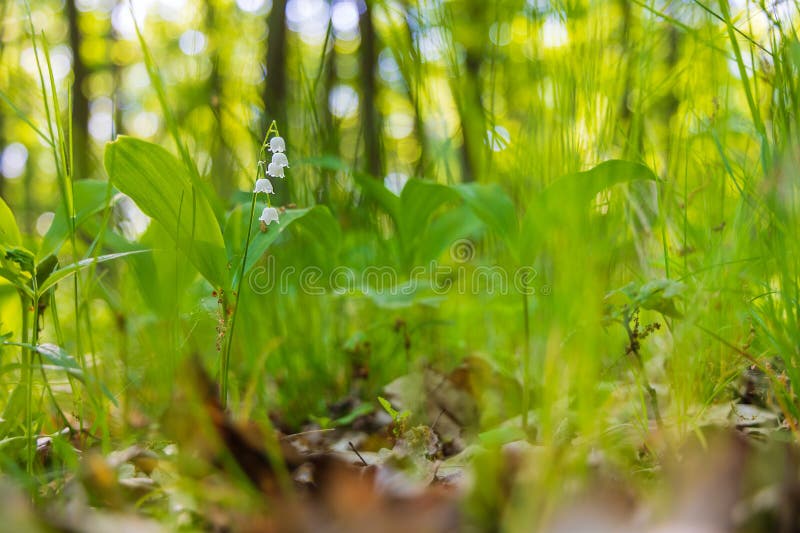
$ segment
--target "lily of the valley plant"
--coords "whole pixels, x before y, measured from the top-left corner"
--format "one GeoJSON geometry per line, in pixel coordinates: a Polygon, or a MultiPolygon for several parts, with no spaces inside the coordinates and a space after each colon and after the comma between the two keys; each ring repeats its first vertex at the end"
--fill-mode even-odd
{"type": "Polygon", "coordinates": [[[248,253],[252,236],[254,215],[259,194],[264,194],[266,198],[266,204],[259,218],[261,231],[265,232],[272,222],[280,223],[279,210],[271,205],[270,195],[274,194],[274,188],[270,178],[285,178],[285,168],[289,168],[289,163],[285,152],[286,148],[285,141],[280,135],[275,121],[273,121],[266,134],[259,153],[259,159],[256,171],[256,179],[252,195],[246,239],[241,261],[240,270],[234,293],[234,302],[225,345],[225,350],[221,358],[220,375],[221,387],[221,399],[223,407],[227,405],[229,364],[233,338],[238,310],[238,302],[244,277],[248,253]],[[267,150],[272,153],[271,161],[267,164],[266,157],[267,150]]]}

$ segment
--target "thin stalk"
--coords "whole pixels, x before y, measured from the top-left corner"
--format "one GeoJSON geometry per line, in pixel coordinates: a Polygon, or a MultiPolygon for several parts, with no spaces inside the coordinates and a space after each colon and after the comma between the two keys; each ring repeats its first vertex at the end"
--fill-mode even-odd
{"type": "MultiPolygon", "coordinates": [[[[229,387],[229,371],[230,359],[236,322],[238,314],[242,285],[245,274],[248,254],[251,240],[253,221],[257,198],[257,194],[253,192],[250,209],[247,234],[238,277],[235,281],[236,287],[233,297],[233,307],[228,327],[226,333],[226,339],[225,350],[220,361],[221,403],[224,410],[227,406],[227,398],[229,387]]],[[[273,120],[264,138],[259,154],[259,159],[256,170],[256,181],[263,167],[262,163],[270,134],[279,135],[276,122],[273,120]]],[[[267,205],[271,206],[269,195],[267,193],[267,205]]],[[[227,305],[223,305],[223,312],[226,312],[227,305]]]]}
{"type": "Polygon", "coordinates": [[[523,316],[524,332],[523,355],[522,369],[523,373],[522,392],[522,424],[523,430],[527,435],[528,429],[528,416],[530,408],[530,361],[531,357],[530,350],[530,337],[529,306],[527,291],[527,280],[523,280],[523,316]]]}
{"type": "Polygon", "coordinates": [[[27,398],[26,402],[27,408],[28,437],[27,468],[28,475],[33,475],[33,463],[36,446],[36,440],[35,435],[30,434],[33,428],[32,421],[33,378],[33,365],[36,352],[35,349],[38,345],[39,329],[39,314],[38,310],[39,302],[38,294],[32,301],[33,313],[33,324],[31,332],[31,345],[34,349],[29,349],[28,365],[27,369],[27,398]]]}
{"type": "MultiPolygon", "coordinates": [[[[769,167],[768,163],[769,159],[766,128],[760,114],[749,80],[746,67],[743,60],[739,44],[736,35],[736,29],[731,20],[730,9],[728,3],[729,0],[719,0],[722,15],[722,19],[726,26],[740,77],[747,101],[753,123],[761,142],[761,161],[764,172],[767,172],[769,167]]],[[[757,80],[754,77],[754,86],[757,80]]]]}
{"type": "Polygon", "coordinates": [[[236,322],[239,306],[239,302],[243,278],[245,273],[247,257],[251,238],[257,195],[253,193],[250,207],[248,227],[244,250],[239,273],[239,277],[236,290],[234,296],[233,310],[227,335],[227,340],[225,348],[225,352],[221,360],[221,366],[220,370],[221,380],[221,401],[223,409],[227,407],[228,381],[228,377],[230,358],[236,322]]]}
{"type": "Polygon", "coordinates": [[[23,365],[26,400],[25,414],[26,456],[26,472],[32,478],[33,470],[32,419],[32,387],[33,377],[32,352],[29,347],[29,308],[31,300],[25,295],[20,292],[20,299],[22,310],[22,328],[21,339],[23,347],[21,355],[23,365]]]}

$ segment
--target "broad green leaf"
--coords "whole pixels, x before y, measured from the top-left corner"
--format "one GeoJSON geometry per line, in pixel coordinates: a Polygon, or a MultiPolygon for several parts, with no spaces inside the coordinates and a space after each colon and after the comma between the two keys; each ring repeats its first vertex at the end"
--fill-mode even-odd
{"type": "Polygon", "coordinates": [[[400,199],[386,188],[381,180],[363,173],[355,171],[339,158],[332,155],[325,155],[325,156],[303,159],[301,163],[311,165],[323,169],[339,172],[352,173],[354,180],[368,197],[377,202],[379,206],[387,212],[397,225],[400,205],[400,199]]]}
{"type": "MultiPolygon", "coordinates": [[[[73,356],[69,354],[62,348],[53,344],[44,344],[34,345],[22,343],[6,343],[7,346],[18,346],[32,350],[41,355],[44,360],[48,361],[51,365],[41,365],[47,370],[63,371],[86,385],[89,382],[94,383],[94,378],[85,374],[83,370],[73,356]]],[[[116,399],[103,383],[97,383],[100,389],[109,399],[114,405],[118,405],[116,399]]]]}
{"type": "Polygon", "coordinates": [[[11,283],[15,288],[24,293],[31,298],[34,296],[31,283],[32,275],[34,270],[35,258],[33,253],[26,249],[21,247],[14,247],[10,248],[0,245],[0,276],[11,283]]]}
{"type": "Polygon", "coordinates": [[[228,276],[224,240],[213,210],[202,193],[195,188],[185,167],[180,161],[160,146],[130,137],[123,136],[108,144],[105,155],[105,166],[112,182],[120,191],[128,195],[145,214],[160,222],[198,270],[209,282],[218,287],[223,286],[228,276]]]}
{"type": "Polygon", "coordinates": [[[646,309],[654,310],[660,312],[666,316],[680,318],[684,315],[676,308],[676,299],[682,295],[686,288],[684,283],[673,280],[665,279],[651,281],[647,283],[640,288],[635,298],[634,303],[646,309]]]}
{"type": "Polygon", "coordinates": [[[20,384],[12,391],[0,417],[0,437],[4,437],[16,429],[19,424],[21,424],[25,413],[25,406],[27,389],[25,384],[20,384]]]}
{"type": "Polygon", "coordinates": [[[511,442],[526,440],[528,435],[519,427],[513,426],[502,426],[484,432],[479,434],[478,438],[481,444],[487,447],[493,448],[502,446],[511,442]]]}
{"type": "Polygon", "coordinates": [[[312,247],[307,246],[304,254],[309,261],[314,261],[317,266],[324,267],[333,267],[337,265],[338,254],[341,244],[341,230],[338,221],[326,206],[319,205],[313,208],[292,226],[292,231],[297,234],[303,244],[312,243],[312,247]]]}
{"type": "Polygon", "coordinates": [[[616,184],[639,180],[655,181],[657,178],[650,168],[642,164],[623,160],[610,160],[601,163],[589,170],[563,176],[544,189],[538,198],[536,203],[540,208],[557,209],[565,204],[587,203],[594,199],[598,193],[616,184]]]}
{"type": "Polygon", "coordinates": [[[654,181],[658,179],[647,166],[637,163],[620,160],[612,160],[601,163],[589,170],[563,176],[552,183],[533,201],[522,221],[519,243],[520,257],[523,263],[532,262],[545,239],[556,231],[581,231],[590,213],[589,208],[590,202],[602,191],[620,183],[642,180],[654,181]]]}
{"type": "Polygon", "coordinates": [[[518,231],[519,224],[515,206],[511,199],[498,184],[479,184],[473,183],[459,185],[454,187],[470,208],[486,225],[489,229],[495,232],[509,244],[513,249],[518,231]]]}
{"type": "Polygon", "coordinates": [[[53,272],[38,288],[40,293],[43,293],[55,285],[62,280],[75,273],[90,266],[137,254],[150,252],[150,250],[134,250],[132,251],[110,254],[85,259],[58,269],[53,272]]]}
{"type": "MultiPolygon", "coordinates": [[[[158,250],[158,253],[133,255],[129,260],[132,273],[136,280],[139,291],[145,303],[152,309],[163,315],[175,312],[176,301],[182,295],[186,294],[192,281],[196,278],[196,271],[183,252],[173,244],[167,249],[158,250]]],[[[168,233],[160,223],[152,222],[139,239],[139,245],[145,248],[156,249],[171,241],[168,233]]],[[[121,247],[119,251],[125,250],[121,247]]]]}
{"type": "Polygon", "coordinates": [[[0,245],[9,246],[9,247],[18,246],[21,241],[21,236],[14,214],[4,200],[0,197],[0,245]]]}
{"type": "MultiPolygon", "coordinates": [[[[97,180],[87,180],[78,181],[74,183],[74,201],[76,222],[76,228],[81,226],[88,218],[104,210],[115,192],[108,182],[97,180]]],[[[63,204],[61,202],[55,212],[54,219],[44,238],[38,254],[41,258],[56,254],[69,237],[70,231],[70,221],[63,204]]]]}
{"type": "Polygon", "coordinates": [[[457,193],[450,187],[432,182],[415,179],[409,179],[402,191],[400,198],[400,211],[398,215],[399,231],[407,256],[412,256],[416,245],[435,212],[446,203],[458,199],[457,193]]]}
{"type": "Polygon", "coordinates": [[[410,308],[416,305],[421,305],[429,307],[437,307],[445,298],[434,293],[428,281],[423,279],[412,279],[392,287],[372,287],[362,286],[361,291],[363,295],[371,300],[374,305],[382,309],[393,310],[410,308]]]}
{"type": "Polygon", "coordinates": [[[459,240],[475,235],[482,229],[483,224],[467,205],[462,205],[435,218],[428,226],[415,247],[414,264],[424,264],[439,257],[444,251],[459,240]]]}
{"type": "Polygon", "coordinates": [[[383,181],[379,180],[367,175],[356,172],[353,177],[367,196],[377,202],[380,207],[385,210],[394,221],[396,225],[400,225],[401,211],[401,206],[400,199],[385,187],[383,181]]]}
{"type": "MultiPolygon", "coordinates": [[[[299,221],[307,225],[304,229],[316,234],[322,243],[329,242],[333,246],[338,248],[338,243],[340,238],[338,224],[325,206],[315,206],[311,208],[287,210],[280,214],[280,222],[270,224],[265,232],[261,232],[259,219],[263,206],[259,206],[253,214],[252,223],[252,234],[245,267],[245,274],[249,273],[266,251],[290,225],[299,221]]],[[[250,205],[239,205],[231,214],[225,229],[225,238],[229,248],[229,261],[232,271],[232,287],[237,286],[240,269],[240,260],[245,241],[248,227],[247,223],[250,205]],[[238,243],[236,248],[232,248],[234,243],[238,243]]]]}

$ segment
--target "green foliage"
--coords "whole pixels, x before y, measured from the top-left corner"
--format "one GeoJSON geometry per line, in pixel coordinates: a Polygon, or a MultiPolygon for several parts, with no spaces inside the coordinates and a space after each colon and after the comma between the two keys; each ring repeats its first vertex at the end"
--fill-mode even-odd
{"type": "MultiPolygon", "coordinates": [[[[74,188],[75,230],[81,228],[88,219],[108,208],[115,191],[108,182],[88,179],[75,183],[74,188]]],[[[56,208],[53,220],[39,248],[38,255],[43,258],[52,255],[57,254],[60,249],[69,238],[72,228],[70,217],[67,213],[63,203],[56,208]]]]}
{"type": "Polygon", "coordinates": [[[201,191],[193,187],[191,178],[184,166],[165,149],[157,145],[129,137],[121,137],[108,146],[104,159],[106,168],[112,183],[122,192],[131,197],[144,212],[163,226],[177,245],[187,256],[201,274],[215,287],[224,287],[229,276],[225,256],[225,246],[221,230],[211,206],[201,191]]]}
{"type": "MultiPolygon", "coordinates": [[[[476,479],[469,510],[485,529],[540,530],[564,497],[610,467],[635,494],[659,483],[664,461],[690,439],[704,441],[709,425],[741,423],[728,415],[752,404],[781,440],[799,440],[800,236],[797,171],[800,140],[800,53],[796,14],[785,5],[673,3],[666,9],[644,3],[438,2],[422,4],[367,2],[352,35],[329,23],[322,43],[295,19],[281,29],[283,10],[190,0],[178,17],[150,5],[132,33],[105,7],[43,0],[28,4],[0,1],[3,69],[0,73],[0,339],[0,470],[47,498],[68,494],[60,484],[89,462],[88,446],[105,452],[147,439],[177,441],[183,457],[193,441],[172,435],[162,415],[175,407],[208,415],[209,401],[195,398],[180,364],[189,357],[215,372],[231,417],[289,431],[370,425],[376,396],[401,438],[411,415],[383,398],[386,383],[431,372],[445,380],[424,387],[413,417],[452,448],[464,444],[476,456],[453,459],[472,468],[476,479]],[[259,142],[276,131],[277,120],[292,160],[285,180],[272,180],[278,194],[251,196],[253,171],[262,177],[270,154],[259,142]],[[535,473],[508,480],[507,450],[535,454],[535,473]],[[124,193],[151,219],[148,226],[132,232],[124,193]],[[37,450],[37,439],[72,427],[55,439],[52,457],[37,450]],[[280,221],[262,227],[258,219],[265,204],[279,210],[280,221]],[[363,275],[369,269],[388,273],[388,287],[363,275]],[[384,176],[406,184],[397,195],[385,185],[384,176]],[[186,47],[187,30],[197,31],[197,50],[186,47]],[[303,285],[309,273],[320,278],[313,290],[303,285]],[[505,291],[486,281],[505,275],[505,291]],[[419,267],[441,269],[412,280],[419,267]],[[354,283],[336,288],[334,273],[354,283]],[[86,432],[87,450],[73,450],[86,432]]],[[[176,500],[216,509],[229,490],[181,494],[186,479],[171,471],[156,497],[135,502],[142,514],[160,508],[168,530],[186,526],[163,509],[176,500]]],[[[213,468],[191,464],[193,475],[213,468]]]]}
{"type": "Polygon", "coordinates": [[[15,218],[13,213],[4,200],[0,199],[0,245],[7,246],[15,246],[20,244],[21,240],[20,232],[15,218]]]}
{"type": "Polygon", "coordinates": [[[388,400],[380,396],[376,397],[380,405],[392,419],[393,423],[393,433],[395,437],[399,437],[405,432],[411,412],[409,410],[397,411],[388,400]]]}

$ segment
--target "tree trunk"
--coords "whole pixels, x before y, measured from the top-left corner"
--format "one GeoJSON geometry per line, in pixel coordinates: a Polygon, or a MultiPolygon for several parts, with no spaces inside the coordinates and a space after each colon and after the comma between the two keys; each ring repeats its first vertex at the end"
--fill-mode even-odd
{"type": "Polygon", "coordinates": [[[361,115],[366,161],[366,169],[372,176],[382,179],[384,172],[381,150],[381,126],[380,115],[376,106],[377,90],[376,68],[377,64],[377,48],[375,28],[373,24],[371,7],[367,1],[359,22],[361,41],[360,47],[361,93],[361,115]]]}
{"type": "Polygon", "coordinates": [[[467,182],[475,181],[479,179],[483,171],[485,156],[486,121],[483,107],[480,75],[481,61],[481,54],[479,50],[469,49],[466,55],[466,69],[461,98],[458,108],[462,130],[462,148],[461,152],[462,166],[462,181],[467,182]]]}
{"type": "Polygon", "coordinates": [[[88,71],[81,57],[80,48],[82,41],[78,21],[78,12],[76,7],[75,0],[67,0],[66,5],[69,33],[69,42],[73,56],[73,67],[74,80],[72,93],[73,105],[72,113],[73,139],[74,168],[72,170],[73,179],[81,179],[89,177],[90,167],[90,160],[88,150],[88,131],[89,103],[84,91],[84,86],[88,71]]]}
{"type": "MultiPolygon", "coordinates": [[[[275,120],[283,137],[287,139],[287,145],[290,132],[287,109],[287,68],[286,57],[287,51],[286,0],[274,0],[268,19],[268,27],[269,31],[266,54],[266,77],[263,98],[265,118],[265,132],[271,121],[275,120]]],[[[289,192],[285,180],[273,180],[277,203],[289,203],[289,192]]]]}

